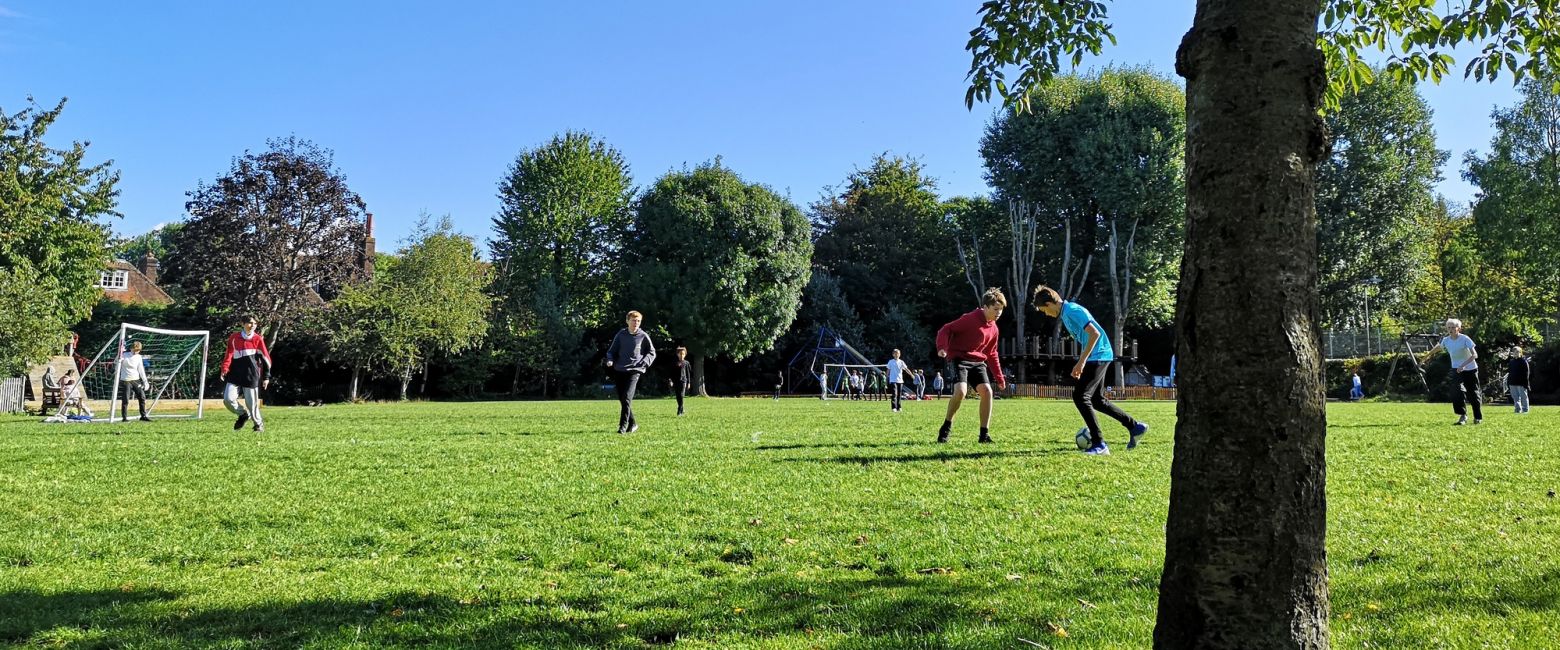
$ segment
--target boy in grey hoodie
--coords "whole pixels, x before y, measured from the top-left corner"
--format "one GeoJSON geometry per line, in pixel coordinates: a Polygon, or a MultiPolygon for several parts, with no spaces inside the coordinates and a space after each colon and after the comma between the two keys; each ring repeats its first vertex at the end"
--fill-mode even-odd
{"type": "Polygon", "coordinates": [[[639,379],[655,360],[656,352],[647,332],[641,329],[642,314],[636,310],[627,313],[625,328],[617,333],[606,353],[606,364],[614,376],[620,407],[620,417],[618,433],[631,433],[639,430],[632,409],[632,402],[639,379]]]}

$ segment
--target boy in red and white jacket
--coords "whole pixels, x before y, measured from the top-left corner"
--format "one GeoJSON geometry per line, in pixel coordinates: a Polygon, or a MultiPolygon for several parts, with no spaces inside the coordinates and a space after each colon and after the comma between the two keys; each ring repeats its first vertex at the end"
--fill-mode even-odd
{"type": "Polygon", "coordinates": [[[229,334],[221,369],[222,380],[226,383],[223,395],[224,405],[238,416],[233,428],[239,431],[247,421],[252,419],[254,432],[264,431],[263,419],[260,412],[259,390],[268,386],[272,364],[266,344],[262,336],[256,331],[257,321],[253,316],[246,316],[240,319],[241,331],[229,334]],[[244,402],[238,402],[241,394],[244,402]]]}
{"type": "Polygon", "coordinates": [[[948,406],[945,420],[938,432],[937,443],[946,443],[956,414],[971,382],[975,383],[980,397],[980,443],[992,443],[989,433],[993,395],[991,385],[994,381],[999,389],[1006,388],[1006,382],[1001,369],[997,346],[998,330],[996,322],[1008,303],[999,288],[990,288],[983,294],[980,308],[944,325],[938,332],[936,342],[939,357],[947,359],[953,394],[948,406]]]}

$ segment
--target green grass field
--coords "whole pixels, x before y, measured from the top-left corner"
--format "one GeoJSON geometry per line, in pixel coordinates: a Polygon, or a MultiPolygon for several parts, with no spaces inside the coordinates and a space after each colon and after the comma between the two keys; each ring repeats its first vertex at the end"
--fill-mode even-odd
{"type": "MultiPolygon", "coordinates": [[[[615,435],[616,402],[367,405],[268,409],[267,433],[234,432],[221,408],[205,421],[77,425],[0,418],[0,644],[30,647],[340,647],[1033,648],[1138,648],[1150,646],[1163,546],[1174,410],[1171,403],[1124,403],[1154,428],[1138,451],[1126,452],[1120,428],[1106,430],[1115,455],[1087,458],[1073,447],[1078,418],[1066,401],[998,402],[993,445],[976,445],[973,408],[965,410],[949,445],[931,444],[944,404],[915,402],[896,415],[883,402],[691,400],[689,418],[674,418],[670,400],[641,400],[639,434],[615,435]]],[[[1520,417],[1492,405],[1482,427],[1454,427],[1446,404],[1337,404],[1329,412],[1329,543],[1335,648],[1560,648],[1560,409],[1545,407],[1520,417]]]]}

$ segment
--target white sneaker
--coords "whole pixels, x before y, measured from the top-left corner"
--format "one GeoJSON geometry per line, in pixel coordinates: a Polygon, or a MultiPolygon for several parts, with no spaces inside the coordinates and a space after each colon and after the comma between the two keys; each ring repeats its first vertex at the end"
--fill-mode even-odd
{"type": "Polygon", "coordinates": [[[1461,426],[1466,424],[1467,420],[1466,416],[1460,416],[1458,420],[1454,424],[1454,426],[1461,426]]]}

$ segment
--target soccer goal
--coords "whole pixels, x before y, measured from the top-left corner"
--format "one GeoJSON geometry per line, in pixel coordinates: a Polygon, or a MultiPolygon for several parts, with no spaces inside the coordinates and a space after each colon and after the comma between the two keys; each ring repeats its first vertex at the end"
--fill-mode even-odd
{"type": "MultiPolygon", "coordinates": [[[[146,378],[147,414],[153,418],[202,418],[209,348],[209,332],[202,330],[183,331],[153,328],[131,324],[122,324],[117,334],[104,345],[82,373],[73,393],[97,423],[130,420],[120,409],[121,392],[126,389],[118,380],[122,355],[136,342],[142,343],[143,373],[146,378]]],[[[128,405],[133,417],[140,417],[132,394],[128,405]]]]}
{"type": "Polygon", "coordinates": [[[887,393],[887,365],[822,363],[824,374],[822,399],[850,398],[860,392],[872,396],[875,387],[878,392],[887,393]],[[853,388],[852,375],[860,375],[861,381],[859,388],[853,388]]]}

